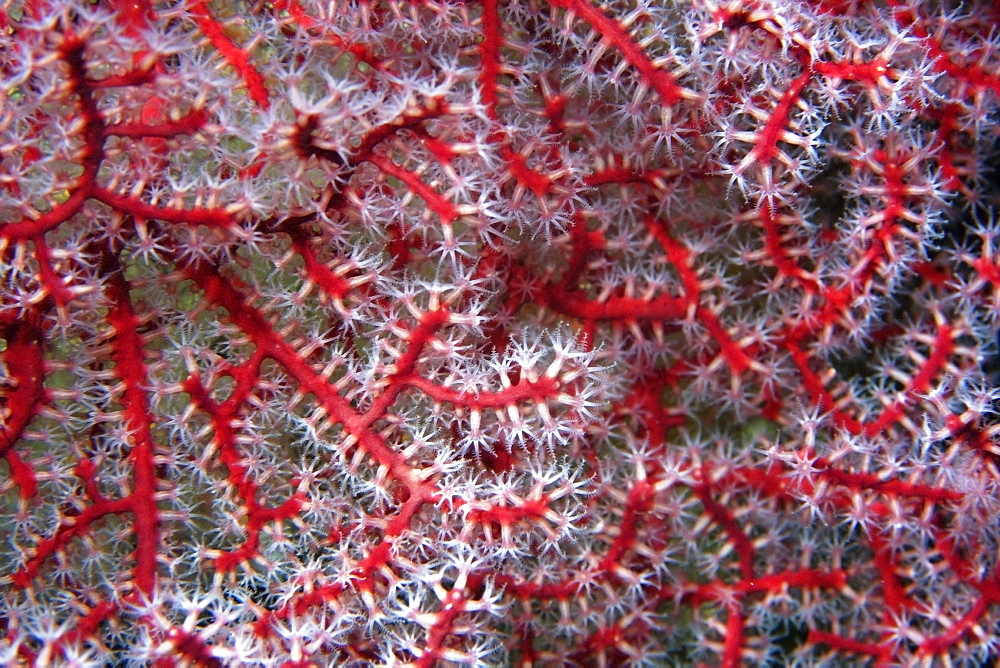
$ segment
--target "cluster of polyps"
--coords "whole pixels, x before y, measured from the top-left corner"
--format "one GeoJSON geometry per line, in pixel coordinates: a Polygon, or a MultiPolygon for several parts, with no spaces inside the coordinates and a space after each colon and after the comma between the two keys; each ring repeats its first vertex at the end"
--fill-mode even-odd
{"type": "Polygon", "coordinates": [[[995,357],[1000,295],[996,190],[989,182],[1000,88],[1000,17],[994,3],[799,1],[718,2],[543,0],[526,2],[130,3],[110,9],[74,0],[52,0],[0,8],[0,208],[0,536],[0,663],[130,664],[657,664],[988,663],[997,659],[1000,595],[995,357]]]}

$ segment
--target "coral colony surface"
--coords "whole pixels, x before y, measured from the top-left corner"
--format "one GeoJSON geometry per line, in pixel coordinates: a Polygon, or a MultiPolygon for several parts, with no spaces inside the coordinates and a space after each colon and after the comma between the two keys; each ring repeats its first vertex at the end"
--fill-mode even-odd
{"type": "Polygon", "coordinates": [[[996,169],[1000,150],[1000,7],[990,0],[332,0],[212,1],[0,0],[0,664],[11,666],[991,666],[1000,660],[1000,226],[996,169]]]}

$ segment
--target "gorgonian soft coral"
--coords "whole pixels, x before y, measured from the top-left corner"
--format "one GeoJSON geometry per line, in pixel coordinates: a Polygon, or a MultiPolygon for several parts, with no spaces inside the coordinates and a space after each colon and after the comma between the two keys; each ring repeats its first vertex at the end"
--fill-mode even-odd
{"type": "Polygon", "coordinates": [[[995,3],[904,0],[565,1],[107,2],[0,2],[0,663],[48,665],[589,665],[988,664],[1000,658],[997,332],[1000,297],[995,175],[1000,67],[1000,16],[995,3]]]}

